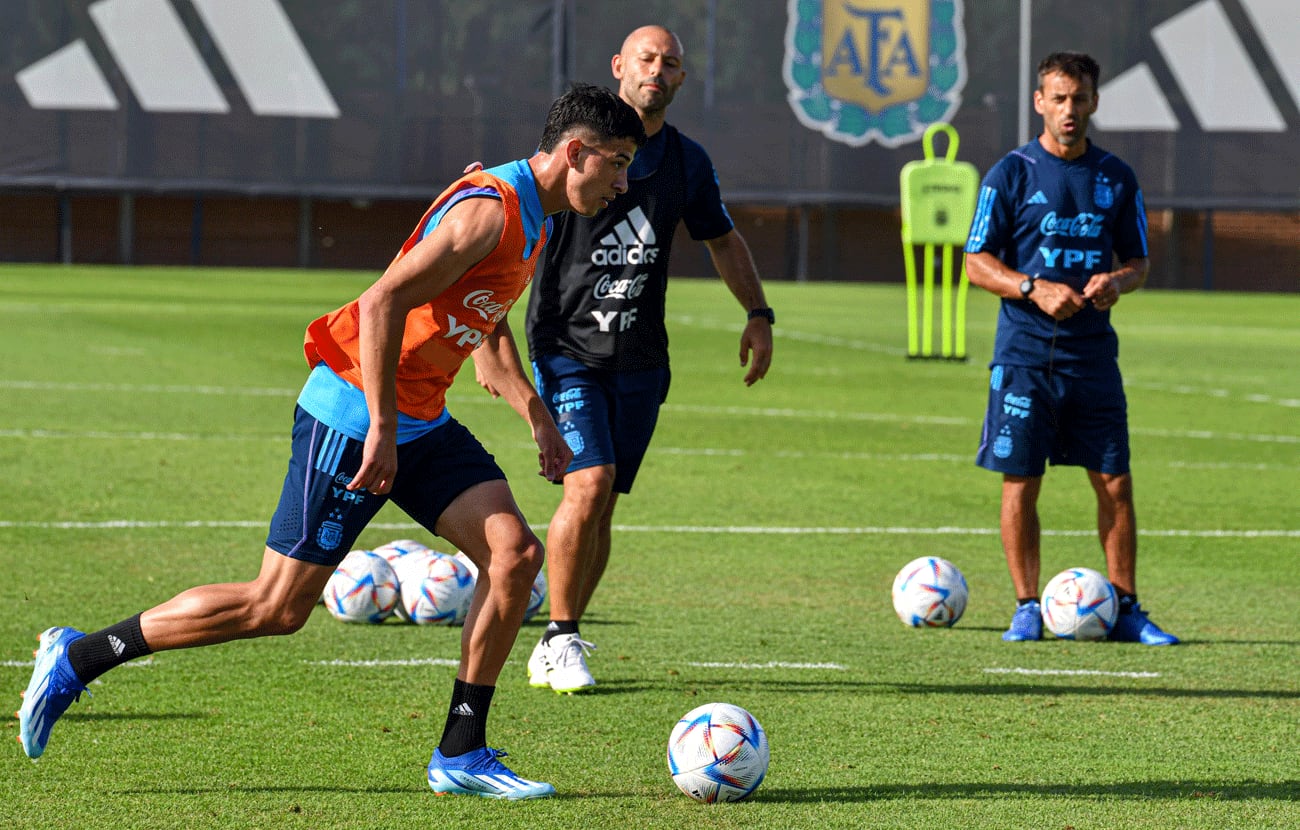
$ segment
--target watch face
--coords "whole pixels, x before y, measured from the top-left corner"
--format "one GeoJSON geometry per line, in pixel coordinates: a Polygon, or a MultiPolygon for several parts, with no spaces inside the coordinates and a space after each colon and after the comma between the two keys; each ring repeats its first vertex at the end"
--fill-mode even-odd
{"type": "Polygon", "coordinates": [[[1027,298],[1034,288],[1034,280],[1027,279],[1020,283],[1020,291],[1023,297],[1027,298]]]}

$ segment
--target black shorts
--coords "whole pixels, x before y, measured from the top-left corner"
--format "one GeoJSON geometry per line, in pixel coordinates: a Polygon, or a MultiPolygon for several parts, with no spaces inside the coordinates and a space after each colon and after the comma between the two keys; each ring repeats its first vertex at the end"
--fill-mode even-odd
{"type": "Polygon", "coordinates": [[[336,566],[350,550],[358,535],[389,499],[432,534],[440,515],[460,494],[478,483],[506,478],[503,472],[471,432],[453,418],[421,437],[398,445],[398,469],[391,493],[383,495],[345,489],[361,464],[364,443],[338,432],[320,422],[301,408],[296,406],[291,458],[278,505],[270,525],[266,546],[289,557],[327,566],[336,566]]]}
{"type": "Polygon", "coordinates": [[[1047,464],[1077,466],[1107,474],[1122,474],[1131,471],[1126,399],[1117,363],[1100,367],[1091,377],[1079,377],[1035,368],[995,365],[992,370],[988,403],[977,461],[980,467],[1010,475],[1033,477],[1044,475],[1047,464]]]}
{"type": "Polygon", "coordinates": [[[573,453],[573,459],[566,471],[571,472],[595,466],[611,465],[615,467],[614,493],[629,494],[654,432],[660,408],[666,397],[670,381],[669,368],[622,372],[591,368],[580,362],[561,355],[539,356],[533,363],[535,381],[540,395],[573,453]]]}

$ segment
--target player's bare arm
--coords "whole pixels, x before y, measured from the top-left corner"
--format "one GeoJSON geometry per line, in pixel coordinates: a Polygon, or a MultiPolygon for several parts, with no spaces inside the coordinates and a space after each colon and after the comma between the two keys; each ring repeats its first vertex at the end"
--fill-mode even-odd
{"type": "Polygon", "coordinates": [[[1149,258],[1133,258],[1122,263],[1119,269],[1109,272],[1094,274],[1084,288],[1083,297],[1089,301],[1099,310],[1105,310],[1115,305],[1122,294],[1134,291],[1141,287],[1145,282],[1149,272],[1150,262],[1149,258]]]}
{"type": "Polygon", "coordinates": [[[533,438],[539,449],[539,474],[552,482],[562,477],[572,459],[572,451],[560,433],[551,416],[524,370],[517,345],[507,319],[503,319],[474,352],[474,360],[480,383],[494,395],[503,397],[531,427],[533,438]]]}
{"type": "MultiPolygon", "coordinates": [[[[767,307],[764,291],[748,245],[741,234],[733,228],[728,233],[705,242],[715,267],[721,278],[746,312],[754,309],[767,307]]],[[[773,353],[773,341],[771,325],[766,318],[757,317],[748,321],[742,333],[739,352],[740,366],[749,366],[744,378],[745,386],[751,386],[766,375],[770,367],[773,353]]]]}
{"type": "Polygon", "coordinates": [[[435,298],[491,252],[500,238],[505,223],[500,202],[494,199],[470,198],[452,207],[429,235],[398,260],[359,298],[360,330],[360,362],[370,420],[362,464],[348,489],[366,489],[381,495],[391,490],[397,466],[396,437],[397,428],[396,371],[407,313],[435,298]]]}

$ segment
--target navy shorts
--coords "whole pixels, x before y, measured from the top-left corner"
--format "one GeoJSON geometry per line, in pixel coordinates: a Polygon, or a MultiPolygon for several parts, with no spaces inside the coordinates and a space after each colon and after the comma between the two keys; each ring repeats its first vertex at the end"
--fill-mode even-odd
{"type": "Polygon", "coordinates": [[[977,460],[978,466],[1006,474],[1031,477],[1043,476],[1048,460],[1051,464],[1077,466],[1108,474],[1122,474],[1131,471],[1126,400],[1118,364],[1108,361],[1105,366],[1085,377],[1026,367],[994,365],[991,375],[989,398],[977,460]]]}
{"type": "Polygon", "coordinates": [[[424,528],[433,533],[439,516],[462,492],[481,482],[504,479],[504,473],[470,431],[453,418],[421,437],[398,445],[398,470],[391,493],[383,495],[345,489],[361,464],[364,443],[337,432],[314,418],[299,406],[295,408],[291,458],[278,505],[270,525],[266,546],[289,557],[335,567],[351,549],[357,537],[384,504],[390,499],[424,528]]]}
{"type": "Polygon", "coordinates": [[[671,371],[667,368],[625,372],[591,368],[580,362],[561,355],[545,355],[534,360],[533,369],[538,391],[574,455],[567,472],[603,465],[615,465],[614,491],[623,494],[629,493],[654,432],[660,407],[668,392],[671,371]]]}

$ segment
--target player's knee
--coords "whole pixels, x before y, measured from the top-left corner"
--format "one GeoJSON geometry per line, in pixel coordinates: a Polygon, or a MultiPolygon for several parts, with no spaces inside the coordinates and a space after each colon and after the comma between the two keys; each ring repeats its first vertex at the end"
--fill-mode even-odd
{"type": "Polygon", "coordinates": [[[1116,506],[1127,505],[1133,505],[1133,492],[1132,479],[1130,475],[1100,475],[1096,489],[1099,497],[1116,506]]]}
{"type": "Polygon", "coordinates": [[[252,636],[280,636],[292,634],[300,630],[306,623],[310,615],[310,607],[305,612],[289,601],[284,603],[261,601],[255,601],[246,618],[248,622],[249,632],[252,636]]]}
{"type": "Polygon", "coordinates": [[[489,567],[494,583],[504,585],[508,584],[517,589],[525,591],[531,590],[531,586],[544,561],[544,547],[539,538],[525,527],[509,544],[493,550],[489,567]]]}
{"type": "Polygon", "coordinates": [[[612,465],[600,465],[566,474],[564,484],[564,498],[585,514],[595,517],[601,514],[613,491],[616,470],[612,465]]]}

